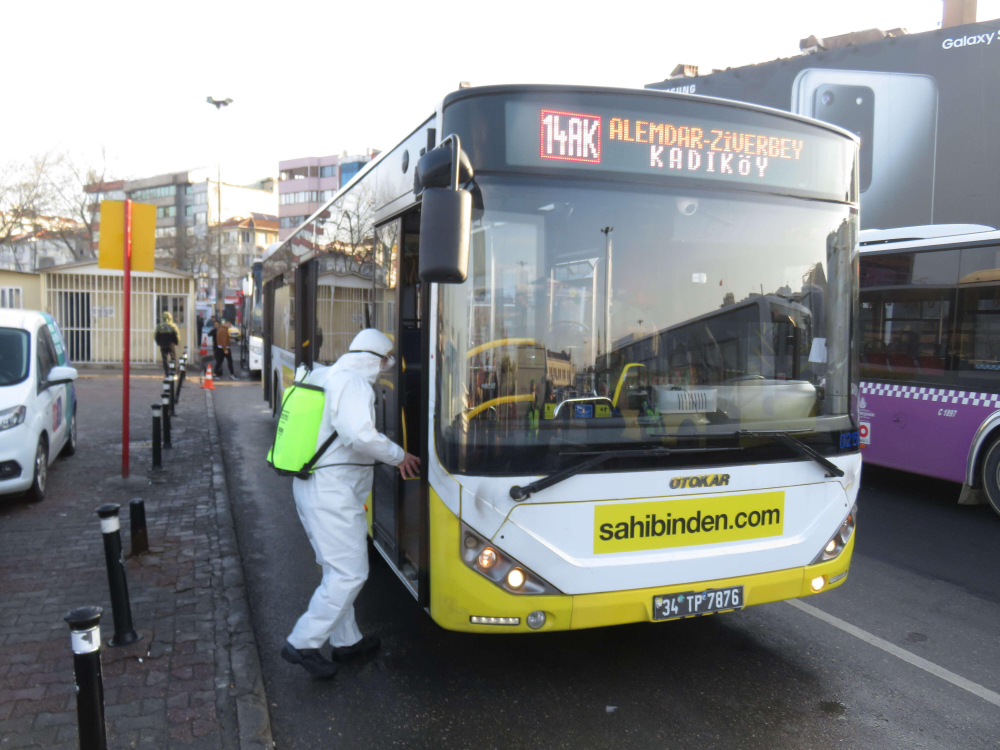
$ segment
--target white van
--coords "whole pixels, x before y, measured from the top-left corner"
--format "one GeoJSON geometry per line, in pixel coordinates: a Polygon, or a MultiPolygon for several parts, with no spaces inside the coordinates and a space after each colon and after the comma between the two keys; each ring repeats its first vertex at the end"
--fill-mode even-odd
{"type": "Polygon", "coordinates": [[[73,382],[77,377],[77,370],[69,365],[62,334],[49,314],[31,311],[0,309],[0,494],[24,493],[36,503],[45,497],[48,467],[60,453],[67,456],[75,453],[77,437],[75,392],[73,382]]]}

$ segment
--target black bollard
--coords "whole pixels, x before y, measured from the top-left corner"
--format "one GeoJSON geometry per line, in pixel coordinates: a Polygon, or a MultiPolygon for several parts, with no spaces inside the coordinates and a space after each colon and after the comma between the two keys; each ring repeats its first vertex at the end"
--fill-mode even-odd
{"type": "Polygon", "coordinates": [[[146,517],[143,500],[139,498],[131,499],[129,504],[130,516],[130,553],[133,556],[149,551],[146,517]]]}
{"type": "Polygon", "coordinates": [[[103,611],[101,607],[92,606],[75,609],[63,616],[71,630],[71,645],[74,656],[79,745],[80,750],[107,750],[107,739],[104,706],[104,697],[100,650],[101,643],[99,622],[103,611]]]}
{"type": "Polygon", "coordinates": [[[179,401],[182,387],[186,377],[186,368],[187,364],[185,355],[180,361],[176,392],[176,401],[179,401]]]}
{"type": "Polygon", "coordinates": [[[96,510],[100,518],[104,544],[114,628],[114,634],[107,644],[111,647],[128,645],[140,639],[133,626],[120,535],[119,506],[115,504],[104,504],[96,510]]]}
{"type": "Polygon", "coordinates": [[[153,470],[158,470],[162,469],[161,432],[161,422],[162,408],[161,404],[153,404],[152,443],[153,470]]]}
{"type": "Polygon", "coordinates": [[[168,393],[164,392],[161,396],[162,417],[163,429],[163,447],[168,449],[172,448],[171,436],[170,398],[168,393]]]}
{"type": "Polygon", "coordinates": [[[169,407],[171,416],[176,416],[174,405],[175,404],[174,383],[172,376],[164,379],[163,384],[163,392],[169,397],[169,407]]]}

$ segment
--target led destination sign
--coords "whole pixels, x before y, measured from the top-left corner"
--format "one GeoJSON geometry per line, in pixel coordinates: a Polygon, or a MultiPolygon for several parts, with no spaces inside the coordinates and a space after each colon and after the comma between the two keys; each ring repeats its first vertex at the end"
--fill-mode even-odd
{"type": "MultiPolygon", "coordinates": [[[[713,172],[734,175],[764,177],[772,159],[801,160],[805,140],[774,135],[724,130],[712,128],[707,135],[703,128],[659,122],[612,117],[609,123],[609,140],[649,145],[649,168],[713,172]]],[[[601,161],[601,119],[597,116],[563,112],[542,109],[541,114],[540,154],[542,158],[597,163],[601,161]]]]}
{"type": "MultiPolygon", "coordinates": [[[[850,190],[855,146],[846,138],[806,126],[797,131],[781,129],[781,119],[770,115],[699,105],[703,111],[708,109],[735,115],[730,121],[608,108],[604,112],[589,108],[572,111],[520,101],[507,102],[507,165],[610,171],[668,177],[675,176],[797,190],[843,201],[850,190]]],[[[671,102],[681,114],[686,109],[671,102]]]]}

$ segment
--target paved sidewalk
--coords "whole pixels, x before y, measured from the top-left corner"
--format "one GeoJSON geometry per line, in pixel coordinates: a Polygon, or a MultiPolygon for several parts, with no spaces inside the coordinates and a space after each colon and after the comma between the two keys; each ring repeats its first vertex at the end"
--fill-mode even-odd
{"type": "Polygon", "coordinates": [[[272,747],[266,704],[227,493],[211,393],[197,389],[197,382],[185,384],[173,424],[173,449],[164,451],[164,472],[151,474],[151,408],[160,393],[161,377],[145,373],[133,378],[131,393],[131,479],[120,479],[121,374],[85,374],[77,381],[79,448],[74,457],[58,459],[50,469],[48,499],[34,506],[19,498],[0,497],[0,748],[77,748],[74,680],[68,628],[62,616],[73,607],[96,604],[105,608],[101,631],[105,641],[113,631],[101,532],[95,509],[106,501],[121,504],[123,547],[128,552],[128,501],[138,496],[145,500],[151,552],[126,559],[134,624],[143,639],[129,647],[102,650],[109,748],[197,748],[253,750],[272,747]]]}

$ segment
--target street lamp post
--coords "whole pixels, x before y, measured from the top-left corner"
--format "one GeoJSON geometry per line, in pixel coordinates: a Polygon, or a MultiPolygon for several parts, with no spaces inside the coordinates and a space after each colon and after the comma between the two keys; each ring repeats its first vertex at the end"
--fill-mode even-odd
{"type": "MultiPolygon", "coordinates": [[[[218,209],[217,232],[217,268],[218,272],[216,305],[218,316],[222,315],[224,308],[223,285],[222,228],[221,179],[221,125],[220,123],[218,143],[220,148],[217,172],[217,199],[218,209]]],[[[233,102],[232,98],[218,99],[208,95],[206,102],[214,106],[219,111],[233,102]]]]}

